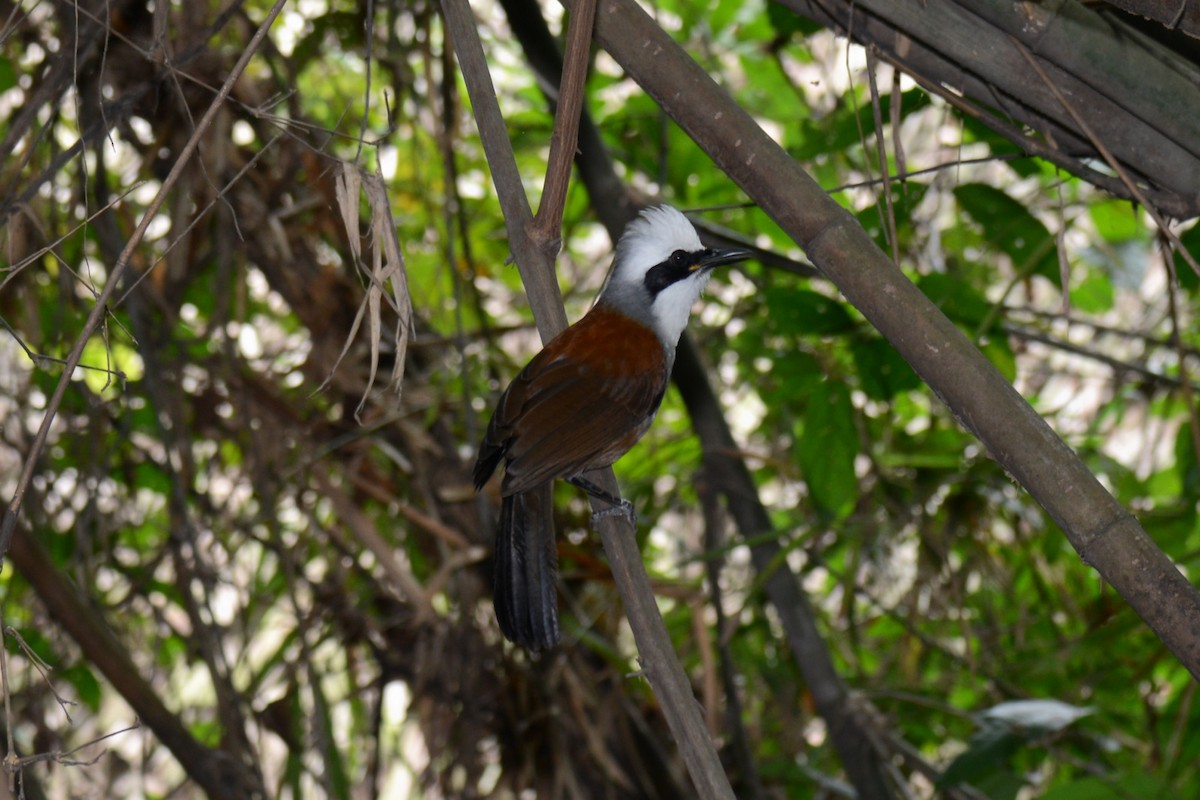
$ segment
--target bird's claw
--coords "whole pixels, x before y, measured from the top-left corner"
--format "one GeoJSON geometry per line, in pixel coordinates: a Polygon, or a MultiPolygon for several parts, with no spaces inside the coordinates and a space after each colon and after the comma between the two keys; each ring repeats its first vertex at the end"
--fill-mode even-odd
{"type": "Polygon", "coordinates": [[[636,528],[637,522],[637,516],[632,503],[628,500],[622,500],[620,504],[612,505],[606,508],[594,512],[591,518],[592,525],[594,528],[599,526],[601,520],[611,517],[623,517],[627,518],[632,526],[636,528]]]}

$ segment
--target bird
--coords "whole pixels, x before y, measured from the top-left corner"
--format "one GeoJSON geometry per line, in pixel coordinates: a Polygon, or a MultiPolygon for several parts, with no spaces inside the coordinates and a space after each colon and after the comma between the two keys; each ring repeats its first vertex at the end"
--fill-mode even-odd
{"type": "Polygon", "coordinates": [[[552,481],[562,478],[611,506],[601,513],[632,513],[632,505],[608,494],[583,477],[591,470],[610,466],[634,446],[650,426],[664,397],[679,341],[692,309],[716,267],[748,259],[752,253],[740,248],[706,249],[686,215],[670,205],[645,208],[627,227],[617,243],[609,275],[592,307],[583,317],[552,339],[519,373],[500,396],[481,443],[472,476],[476,490],[480,492],[503,461],[501,512],[495,542],[493,602],[500,630],[507,639],[533,652],[553,647],[560,641],[557,602],[557,553],[552,515],[552,481]]]}

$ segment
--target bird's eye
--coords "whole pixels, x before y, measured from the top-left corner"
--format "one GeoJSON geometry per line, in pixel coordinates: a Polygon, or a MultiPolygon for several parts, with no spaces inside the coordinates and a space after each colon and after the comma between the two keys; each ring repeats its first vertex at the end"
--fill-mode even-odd
{"type": "Polygon", "coordinates": [[[661,262],[648,270],[644,278],[644,283],[652,298],[657,296],[659,292],[676,282],[688,277],[697,267],[696,254],[681,249],[677,249],[661,262]]]}

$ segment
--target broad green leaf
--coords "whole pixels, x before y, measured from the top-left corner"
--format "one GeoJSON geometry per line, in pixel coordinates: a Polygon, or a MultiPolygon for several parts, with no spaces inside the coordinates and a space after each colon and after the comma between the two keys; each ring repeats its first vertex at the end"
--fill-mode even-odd
{"type": "Polygon", "coordinates": [[[856,324],[844,304],[826,296],[810,290],[773,287],[766,291],[766,303],[771,324],[781,331],[804,335],[829,335],[843,333],[855,328],[856,324]]]}
{"type": "Polygon", "coordinates": [[[767,7],[768,18],[779,39],[785,41],[795,36],[807,37],[825,28],[813,21],[801,16],[789,8],[773,0],[769,0],[767,7]]]}
{"type": "Polygon", "coordinates": [[[2,57],[0,57],[0,92],[4,92],[16,85],[16,72],[10,59],[2,57]]]}
{"type": "Polygon", "coordinates": [[[55,673],[74,688],[79,699],[90,711],[95,712],[99,709],[102,691],[99,683],[91,669],[81,663],[72,665],[55,673]]]}
{"type": "Polygon", "coordinates": [[[160,495],[167,496],[171,490],[171,480],[154,462],[142,461],[137,464],[133,471],[134,485],[139,488],[148,489],[160,495]]]}
{"type": "Polygon", "coordinates": [[[971,738],[967,749],[958,755],[948,766],[936,782],[937,787],[947,788],[966,783],[976,783],[1007,768],[1013,756],[1023,743],[1023,739],[1003,726],[989,726],[981,729],[971,738]]]}
{"type": "Polygon", "coordinates": [[[1137,209],[1130,201],[1111,199],[1091,204],[1088,208],[1088,212],[1099,234],[1106,240],[1113,243],[1119,243],[1145,236],[1145,229],[1137,209]]]}
{"type": "Polygon", "coordinates": [[[916,283],[922,292],[951,320],[967,328],[972,332],[990,314],[991,304],[971,286],[957,277],[947,273],[931,273],[920,278],[916,283]]]}
{"type": "MultiPolygon", "coordinates": [[[[1174,257],[1175,272],[1180,286],[1195,295],[1200,287],[1200,277],[1180,253],[1176,253],[1174,257]]],[[[1181,242],[1194,261],[1200,262],[1200,224],[1196,224],[1179,237],[1181,242]]]]}
{"type": "Polygon", "coordinates": [[[849,391],[845,384],[832,380],[828,380],[818,385],[810,398],[803,422],[803,430],[798,442],[799,462],[813,502],[822,513],[834,518],[843,518],[854,508],[858,491],[854,462],[859,450],[858,436],[854,417],[855,413],[849,391]]]}
{"type": "Polygon", "coordinates": [[[1198,461],[1192,434],[1191,423],[1184,423],[1180,428],[1176,436],[1175,447],[1175,468],[1178,473],[1184,496],[1197,497],[1200,493],[1200,465],[1198,461]]]}
{"type": "Polygon", "coordinates": [[[809,353],[793,350],[772,358],[770,372],[760,380],[762,397],[769,410],[797,409],[807,402],[814,389],[821,384],[825,377],[819,360],[809,353]]]}
{"type": "Polygon", "coordinates": [[[980,350],[992,363],[1005,378],[1011,383],[1016,379],[1017,370],[1016,357],[1007,338],[997,337],[988,340],[980,345],[980,350]]]}
{"type": "Polygon", "coordinates": [[[921,385],[921,380],[908,364],[886,340],[878,337],[852,343],[851,350],[858,372],[861,387],[868,397],[877,400],[889,400],[898,393],[916,388],[921,385]]]}
{"type": "Polygon", "coordinates": [[[1071,305],[1077,310],[1089,314],[1099,314],[1112,309],[1114,302],[1114,293],[1112,280],[1109,276],[1093,268],[1082,281],[1072,283],[1070,290],[1071,305]]]}
{"type": "Polygon", "coordinates": [[[1166,798],[1178,796],[1163,780],[1140,769],[1138,772],[1114,775],[1108,774],[1102,777],[1091,776],[1049,789],[1041,796],[1041,800],[1130,800],[1130,798],[1166,798]]]}
{"type": "Polygon", "coordinates": [[[1039,274],[1061,286],[1061,281],[1054,239],[1044,225],[1023,205],[1001,190],[988,185],[975,183],[956,186],[954,193],[962,209],[982,230],[986,239],[993,248],[1008,255],[1017,271],[1026,274],[1039,274]]]}
{"type": "Polygon", "coordinates": [[[325,770],[336,797],[349,798],[349,779],[343,752],[336,746],[337,738],[334,728],[334,722],[329,713],[331,706],[322,686],[318,684],[310,687],[315,696],[313,704],[315,713],[312,721],[326,745],[323,749],[325,770]]]}

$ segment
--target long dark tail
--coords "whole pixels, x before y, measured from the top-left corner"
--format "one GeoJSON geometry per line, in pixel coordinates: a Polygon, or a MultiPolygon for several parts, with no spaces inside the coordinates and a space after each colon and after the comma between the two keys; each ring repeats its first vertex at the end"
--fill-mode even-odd
{"type": "Polygon", "coordinates": [[[504,498],[495,547],[494,606],[500,627],[506,638],[531,650],[540,650],[556,645],[560,637],[557,609],[557,556],[552,508],[552,482],[529,491],[504,498]]]}

